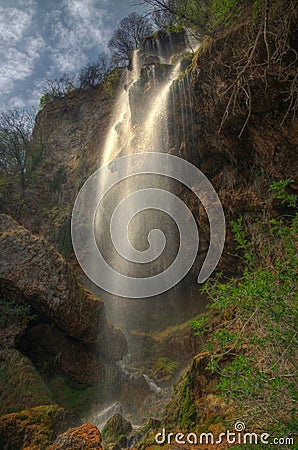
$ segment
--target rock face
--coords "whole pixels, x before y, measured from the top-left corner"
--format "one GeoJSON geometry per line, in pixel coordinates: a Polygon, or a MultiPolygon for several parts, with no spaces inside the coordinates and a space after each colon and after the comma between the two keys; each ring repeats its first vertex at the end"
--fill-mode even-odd
{"type": "MultiPolygon", "coordinates": [[[[245,32],[242,25],[237,25],[225,36],[215,39],[206,39],[193,60],[192,71],[185,77],[185,83],[190,85],[191,99],[188,110],[194,109],[195,113],[192,128],[192,133],[194,145],[188,142],[181,142],[180,149],[181,156],[197,164],[212,183],[220,198],[226,215],[227,233],[225,248],[218,270],[235,273],[239,262],[233,256],[235,244],[229,223],[240,215],[249,216],[252,222],[260,214],[265,204],[268,209],[274,210],[274,204],[269,201],[268,187],[272,180],[292,178],[295,182],[289,187],[297,193],[297,164],[298,122],[289,118],[283,120],[288,106],[281,81],[270,74],[266,83],[256,72],[251,79],[251,113],[245,129],[241,132],[248,115],[246,103],[240,94],[236,102],[236,109],[232,114],[230,110],[225,122],[221,126],[231,94],[231,89],[224,95],[222,94],[232,86],[235,78],[232,70],[228,69],[236,61],[240,60],[244,53],[242,41],[245,32]]],[[[209,224],[203,209],[197,202],[186,195],[186,199],[199,223],[202,254],[206,249],[209,231],[209,224]]]]}
{"type": "Polygon", "coordinates": [[[44,449],[48,447],[56,438],[60,434],[72,426],[79,425],[79,419],[72,413],[56,405],[51,405],[47,406],[42,406],[23,411],[18,413],[14,413],[5,415],[0,418],[0,448],[4,450],[20,450],[25,448],[44,449]]]}
{"type": "Polygon", "coordinates": [[[38,172],[30,186],[24,194],[22,205],[18,208],[13,205],[6,205],[5,212],[11,215],[32,232],[41,234],[50,242],[65,256],[72,252],[69,226],[71,210],[78,192],[85,181],[98,167],[111,117],[114,99],[104,91],[102,85],[95,88],[90,88],[86,90],[75,90],[62,99],[58,99],[46,105],[37,115],[34,136],[34,141],[43,143],[43,152],[38,172]]]}
{"type": "Polygon", "coordinates": [[[101,450],[101,435],[99,431],[96,426],[89,424],[84,424],[80,426],[68,430],[57,438],[53,445],[47,448],[50,450],[66,450],[70,449],[75,450],[101,450]]]}
{"type": "Polygon", "coordinates": [[[33,235],[8,216],[0,215],[0,250],[1,256],[0,283],[1,297],[10,305],[14,305],[16,315],[25,309],[26,316],[6,329],[1,330],[1,345],[9,345],[25,353],[37,368],[43,370],[49,363],[72,380],[87,385],[97,384],[103,380],[108,380],[107,385],[111,393],[117,392],[121,374],[115,362],[123,357],[126,352],[126,342],[122,333],[107,323],[104,304],[79,286],[71,267],[58,252],[42,238],[33,235]]]}

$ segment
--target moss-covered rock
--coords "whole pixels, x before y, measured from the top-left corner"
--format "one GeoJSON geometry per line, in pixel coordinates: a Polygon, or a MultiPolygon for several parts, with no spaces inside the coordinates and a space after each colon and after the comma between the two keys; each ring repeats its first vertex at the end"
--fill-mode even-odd
{"type": "Polygon", "coordinates": [[[0,448],[4,450],[19,450],[26,448],[44,450],[50,445],[57,436],[72,426],[80,424],[77,416],[63,408],[56,405],[49,405],[47,406],[41,406],[16,413],[8,414],[0,417],[0,448]]]}
{"type": "Polygon", "coordinates": [[[202,430],[208,429],[211,424],[218,423],[223,423],[226,418],[230,417],[233,411],[233,407],[226,404],[218,394],[216,387],[218,383],[218,375],[206,369],[210,360],[210,355],[207,351],[196,356],[180,381],[176,386],[173,398],[167,406],[164,421],[168,427],[178,428],[184,431],[191,431],[199,428],[202,430]]]}
{"type": "Polygon", "coordinates": [[[2,349],[0,352],[0,389],[1,395],[0,410],[0,414],[4,414],[45,404],[54,403],[53,395],[45,384],[43,379],[36,369],[27,357],[23,355],[15,349],[2,349]]]}
{"type": "Polygon", "coordinates": [[[132,426],[130,422],[125,419],[121,414],[117,413],[110,418],[105,426],[102,431],[103,438],[106,443],[113,443],[117,444],[122,448],[127,446],[128,436],[132,430],[132,426]]]}

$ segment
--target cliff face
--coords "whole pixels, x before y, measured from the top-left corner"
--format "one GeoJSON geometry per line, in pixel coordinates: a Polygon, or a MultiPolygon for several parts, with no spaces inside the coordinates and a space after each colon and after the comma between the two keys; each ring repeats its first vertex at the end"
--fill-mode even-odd
{"type": "Polygon", "coordinates": [[[60,251],[67,256],[71,250],[69,218],[77,194],[82,185],[98,166],[112,112],[113,100],[100,86],[96,88],[90,88],[85,91],[77,90],[70,93],[65,97],[48,104],[37,115],[35,131],[35,140],[41,139],[44,146],[43,158],[36,183],[37,198],[31,195],[30,206],[30,213],[24,211],[20,218],[21,223],[33,231],[44,235],[60,251]]]}
{"type": "MultiPolygon", "coordinates": [[[[191,71],[187,74],[193,95],[190,107],[195,108],[195,119],[193,123],[194,144],[190,144],[181,139],[180,148],[180,155],[197,164],[212,183],[218,194],[225,212],[227,225],[227,233],[224,254],[217,269],[229,273],[237,272],[237,259],[231,256],[236,250],[229,222],[236,219],[241,215],[253,222],[265,207],[273,216],[277,216],[282,212],[279,205],[271,201],[268,189],[272,181],[291,178],[294,182],[289,185],[289,193],[297,193],[298,187],[297,168],[298,122],[295,117],[295,110],[289,110],[292,100],[288,98],[291,90],[291,79],[287,80],[279,76],[278,70],[271,66],[267,70],[263,69],[265,56],[263,42],[256,42],[256,59],[246,67],[243,61],[243,74],[239,77],[238,63],[245,56],[247,25],[242,24],[226,31],[215,39],[206,38],[193,59],[191,71]]],[[[209,225],[202,207],[187,194],[185,198],[199,222],[202,241],[201,254],[202,259],[209,237],[209,225]]],[[[294,30],[291,38],[297,47],[294,30]]],[[[246,231],[250,233],[249,227],[246,231]]]]}

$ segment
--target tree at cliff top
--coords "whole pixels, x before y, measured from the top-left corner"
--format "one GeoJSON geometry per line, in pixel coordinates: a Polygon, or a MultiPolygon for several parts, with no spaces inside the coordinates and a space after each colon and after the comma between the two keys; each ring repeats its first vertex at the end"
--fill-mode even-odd
{"type": "Polygon", "coordinates": [[[136,13],[132,13],[121,20],[118,29],[114,31],[114,32],[108,44],[109,48],[113,53],[114,58],[120,63],[118,64],[127,63],[131,57],[133,50],[137,49],[141,44],[144,38],[152,33],[153,29],[151,24],[149,20],[141,16],[136,13]]]}
{"type": "Polygon", "coordinates": [[[113,69],[113,65],[111,59],[107,53],[101,52],[98,56],[97,61],[89,63],[80,70],[78,77],[78,84],[79,88],[84,90],[90,87],[95,87],[99,84],[103,82],[105,78],[113,69]]]}
{"type": "Polygon", "coordinates": [[[57,77],[52,80],[48,79],[44,81],[42,89],[42,95],[40,99],[40,107],[42,108],[48,103],[56,99],[63,98],[72,90],[76,87],[75,81],[73,77],[66,73],[62,74],[63,75],[57,77]]]}
{"type": "Polygon", "coordinates": [[[5,210],[5,205],[13,202],[17,208],[16,198],[21,197],[31,181],[34,174],[37,170],[42,156],[43,147],[41,143],[35,144],[32,143],[32,134],[35,123],[35,115],[32,111],[15,108],[11,110],[5,111],[0,114],[0,171],[1,177],[0,194],[2,202],[2,210],[5,210]]]}

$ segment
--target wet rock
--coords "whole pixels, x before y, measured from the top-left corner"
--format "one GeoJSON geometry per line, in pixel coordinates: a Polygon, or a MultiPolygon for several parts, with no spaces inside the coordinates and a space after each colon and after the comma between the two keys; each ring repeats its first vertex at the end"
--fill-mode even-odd
{"type": "Polygon", "coordinates": [[[46,406],[41,406],[16,413],[8,414],[0,417],[0,448],[4,450],[20,450],[28,447],[38,449],[47,448],[57,436],[69,428],[79,424],[79,420],[77,416],[63,408],[56,405],[50,405],[46,406]]]}
{"type": "Polygon", "coordinates": [[[128,377],[125,373],[122,379],[122,383],[120,395],[120,399],[121,403],[127,412],[132,413],[138,410],[145,399],[152,393],[147,383],[142,375],[133,377],[128,377]]]}
{"type": "Polygon", "coordinates": [[[169,33],[164,31],[160,31],[152,36],[145,39],[142,46],[141,51],[143,51],[145,55],[152,55],[161,57],[165,59],[165,60],[169,60],[173,55],[183,51],[188,43],[187,33],[184,29],[183,30],[169,33]]]}
{"type": "Polygon", "coordinates": [[[95,418],[95,424],[101,429],[112,416],[117,413],[122,415],[122,407],[120,402],[115,402],[113,405],[109,406],[100,412],[95,418]]]}
{"type": "Polygon", "coordinates": [[[121,414],[118,413],[111,417],[108,421],[102,431],[102,435],[105,442],[110,443],[116,444],[123,448],[127,447],[128,439],[128,435],[132,432],[132,427],[131,423],[124,418],[121,414]]]}
{"type": "MultiPolygon", "coordinates": [[[[197,355],[193,360],[180,382],[176,387],[174,395],[172,399],[167,406],[164,421],[168,427],[172,426],[179,427],[185,426],[190,428],[194,423],[198,426],[212,423],[220,417],[230,417],[233,412],[233,406],[227,404],[217,393],[216,387],[219,380],[219,375],[210,371],[207,367],[210,361],[210,355],[207,351],[197,355]]],[[[222,364],[226,364],[226,360],[222,360],[222,364]]]]}
{"type": "Polygon", "coordinates": [[[80,425],[81,426],[67,430],[66,432],[58,436],[56,440],[47,450],[92,450],[102,450],[101,441],[101,435],[99,430],[95,425],[87,424],[80,425]]]}
{"type": "Polygon", "coordinates": [[[146,421],[141,427],[137,429],[132,431],[129,438],[130,442],[130,447],[139,447],[140,443],[142,446],[142,448],[144,448],[146,444],[144,443],[154,441],[154,435],[155,437],[157,430],[158,432],[161,428],[161,421],[152,417],[146,421]]]}

